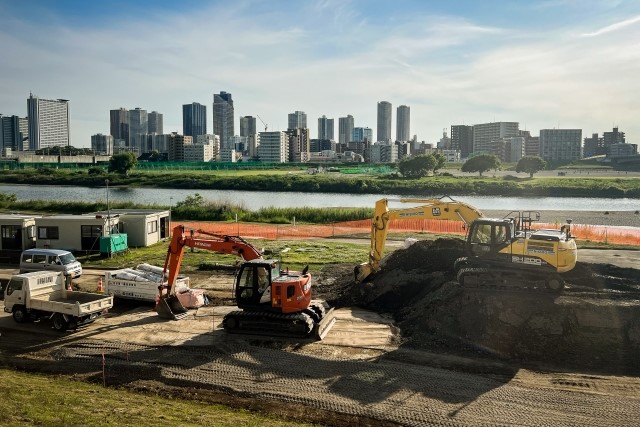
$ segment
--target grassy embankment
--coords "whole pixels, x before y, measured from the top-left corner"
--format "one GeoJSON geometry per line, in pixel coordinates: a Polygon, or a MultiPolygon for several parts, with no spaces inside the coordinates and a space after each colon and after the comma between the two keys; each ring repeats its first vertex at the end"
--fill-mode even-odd
{"type": "Polygon", "coordinates": [[[0,411],[3,426],[105,426],[134,425],[140,427],[155,427],[159,425],[192,426],[264,426],[310,426],[310,424],[289,421],[244,410],[234,409],[220,405],[157,395],[148,395],[117,389],[107,388],[94,384],[57,377],[45,376],[14,371],[0,368],[0,392],[3,397],[0,401],[0,411]]]}

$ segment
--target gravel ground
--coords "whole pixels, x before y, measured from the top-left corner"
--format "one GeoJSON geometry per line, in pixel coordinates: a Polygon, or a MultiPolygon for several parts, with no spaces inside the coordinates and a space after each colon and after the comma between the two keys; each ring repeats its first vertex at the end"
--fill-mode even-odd
{"type": "MultiPolygon", "coordinates": [[[[581,224],[611,226],[625,226],[640,227],[640,211],[571,211],[548,210],[544,211],[540,211],[540,222],[549,223],[565,223],[567,219],[571,219],[573,224],[581,224]]],[[[509,214],[512,211],[506,210],[483,210],[484,216],[501,218],[509,214]]],[[[640,210],[640,200],[638,206],[640,210]]]]}

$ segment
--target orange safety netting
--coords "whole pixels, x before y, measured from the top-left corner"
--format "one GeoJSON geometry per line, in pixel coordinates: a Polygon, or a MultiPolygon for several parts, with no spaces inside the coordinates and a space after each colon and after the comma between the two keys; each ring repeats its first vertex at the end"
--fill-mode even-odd
{"type": "MultiPolygon", "coordinates": [[[[201,229],[210,233],[239,236],[245,238],[275,240],[336,237],[369,234],[371,229],[371,220],[360,220],[321,225],[264,224],[235,222],[174,222],[171,226],[182,225],[190,228],[201,229]]],[[[597,242],[640,246],[640,228],[634,227],[624,227],[572,224],[572,234],[579,240],[586,240],[597,242]]],[[[389,232],[452,234],[465,235],[464,223],[457,221],[451,221],[420,219],[410,219],[408,220],[395,220],[390,223],[389,232]]],[[[559,229],[559,224],[543,223],[534,224],[536,229],[559,229]]]]}

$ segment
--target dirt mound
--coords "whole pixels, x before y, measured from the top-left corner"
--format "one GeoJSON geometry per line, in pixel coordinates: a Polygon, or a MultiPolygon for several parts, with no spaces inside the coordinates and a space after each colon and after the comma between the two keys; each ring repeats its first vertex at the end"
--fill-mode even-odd
{"type": "Polygon", "coordinates": [[[351,276],[338,287],[341,292],[337,292],[331,302],[335,305],[342,306],[361,306],[381,312],[393,313],[429,293],[447,281],[454,279],[454,272],[453,267],[455,260],[463,255],[464,247],[464,241],[457,239],[438,239],[434,241],[419,241],[404,249],[398,249],[385,258],[381,264],[381,270],[369,277],[365,283],[359,284],[354,283],[352,270],[351,276]]]}
{"type": "Polygon", "coordinates": [[[608,264],[579,263],[573,271],[566,275],[567,289],[560,296],[542,292],[474,290],[460,288],[455,279],[453,264],[464,253],[464,242],[459,239],[440,239],[433,241],[419,241],[407,248],[396,250],[383,260],[380,271],[361,284],[354,283],[352,265],[326,272],[334,275],[331,284],[320,279],[319,290],[326,292],[325,298],[336,306],[359,306],[393,315],[409,347],[466,354],[484,354],[524,363],[539,363],[566,368],[587,368],[609,372],[640,372],[640,362],[636,357],[640,349],[640,270],[619,268],[608,264]]]}

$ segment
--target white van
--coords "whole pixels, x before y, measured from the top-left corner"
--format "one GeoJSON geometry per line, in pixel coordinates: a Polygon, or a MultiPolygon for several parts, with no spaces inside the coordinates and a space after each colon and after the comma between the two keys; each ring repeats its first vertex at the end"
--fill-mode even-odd
{"type": "Polygon", "coordinates": [[[78,277],[82,275],[82,267],[71,252],[65,250],[51,249],[29,249],[22,252],[20,259],[20,273],[36,271],[54,271],[63,272],[65,276],[78,277]]]}

